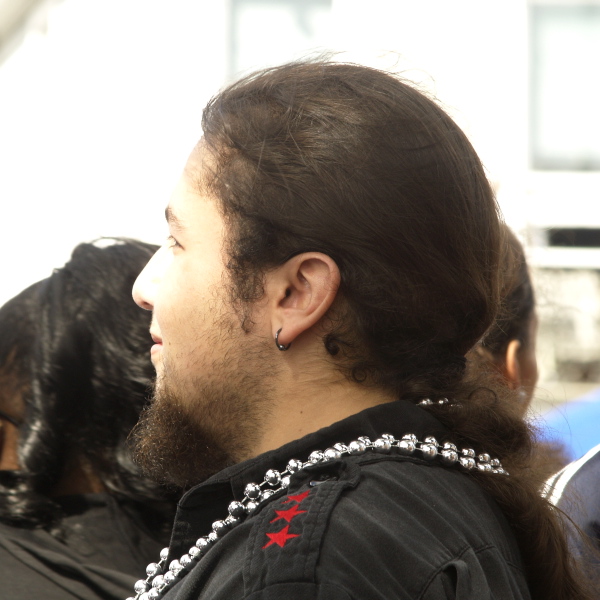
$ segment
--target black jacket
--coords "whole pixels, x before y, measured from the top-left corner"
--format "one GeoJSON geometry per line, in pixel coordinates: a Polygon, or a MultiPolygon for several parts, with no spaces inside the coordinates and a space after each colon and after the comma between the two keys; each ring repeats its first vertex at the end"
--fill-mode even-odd
{"type": "Polygon", "coordinates": [[[89,494],[58,498],[66,515],[62,522],[63,537],[61,541],[43,529],[26,529],[0,524],[0,600],[122,600],[129,596],[138,575],[160,550],[161,546],[132,515],[123,505],[107,494],[89,494]]]}
{"type": "MultiPolygon", "coordinates": [[[[280,600],[367,600],[424,599],[501,600],[530,598],[514,536],[499,509],[472,478],[457,468],[415,458],[369,453],[311,467],[294,475],[287,493],[276,494],[252,516],[221,538],[164,597],[170,600],[280,600]]],[[[304,438],[223,471],[188,492],[180,502],[174,527],[168,562],[187,552],[197,539],[211,531],[211,522],[225,517],[229,501],[241,498],[247,482],[260,482],[268,468],[282,469],[290,458],[306,459],[312,450],[321,449],[365,435],[375,439],[385,432],[399,437],[410,432],[422,439],[429,434],[447,442],[442,425],[424,409],[402,400],[369,409],[304,438]]]]}

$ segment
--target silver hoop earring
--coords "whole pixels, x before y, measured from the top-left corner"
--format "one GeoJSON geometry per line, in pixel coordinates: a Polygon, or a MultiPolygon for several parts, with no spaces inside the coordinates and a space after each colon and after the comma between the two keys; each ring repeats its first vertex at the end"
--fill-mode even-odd
{"type": "Polygon", "coordinates": [[[291,342],[287,345],[280,344],[279,341],[279,335],[282,330],[282,328],[281,328],[276,332],[275,339],[275,343],[278,350],[282,351],[286,351],[290,348],[291,344],[291,342]]]}

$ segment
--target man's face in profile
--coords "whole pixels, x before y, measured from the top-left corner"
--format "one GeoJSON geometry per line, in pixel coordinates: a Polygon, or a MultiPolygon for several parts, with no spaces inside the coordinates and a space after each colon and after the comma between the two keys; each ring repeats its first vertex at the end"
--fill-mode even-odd
{"type": "Polygon", "coordinates": [[[151,352],[157,375],[153,405],[143,415],[134,433],[139,461],[155,478],[169,480],[184,486],[195,482],[237,460],[233,457],[250,453],[262,415],[268,408],[271,396],[268,381],[262,374],[269,371],[270,353],[264,350],[273,342],[256,333],[244,333],[238,318],[229,302],[226,285],[227,277],[223,248],[225,225],[216,201],[203,192],[200,178],[203,171],[201,151],[195,150],[173,194],[166,212],[170,235],[168,241],[155,255],[138,278],[134,287],[134,298],[139,305],[153,311],[151,334],[155,343],[151,352]]]}

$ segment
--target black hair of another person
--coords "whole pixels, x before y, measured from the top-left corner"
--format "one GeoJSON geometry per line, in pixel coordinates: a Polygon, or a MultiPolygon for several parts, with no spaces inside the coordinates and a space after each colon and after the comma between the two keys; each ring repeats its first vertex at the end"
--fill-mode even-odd
{"type": "Polygon", "coordinates": [[[19,429],[19,471],[0,471],[0,521],[23,527],[42,527],[60,531],[61,508],[53,499],[53,490],[75,459],[82,461],[100,481],[107,492],[117,498],[137,503],[153,520],[154,525],[164,516],[166,526],[171,515],[172,494],[141,475],[128,450],[127,438],[147,400],[154,373],[149,356],[149,328],[151,315],[135,305],[131,298],[131,289],[138,274],[156,250],[157,246],[127,239],[103,239],[93,243],[80,244],[74,250],[68,263],[46,279],[32,285],[0,308],[0,371],[16,380],[25,406],[24,417],[19,429]]]}

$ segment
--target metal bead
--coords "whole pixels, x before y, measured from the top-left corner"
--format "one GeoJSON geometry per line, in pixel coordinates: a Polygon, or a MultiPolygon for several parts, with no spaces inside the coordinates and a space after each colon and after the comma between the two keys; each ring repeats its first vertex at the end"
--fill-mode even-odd
{"type": "Polygon", "coordinates": [[[457,452],[457,448],[455,444],[449,443],[447,442],[443,444],[443,450],[448,450],[452,451],[457,452]]]}
{"type": "Polygon", "coordinates": [[[160,553],[160,557],[161,559],[166,560],[168,557],[169,552],[169,548],[163,548],[160,553]]]}
{"type": "Polygon", "coordinates": [[[229,504],[228,508],[228,512],[230,516],[239,517],[245,515],[245,510],[244,505],[238,501],[234,501],[229,504]]]}
{"type": "Polygon", "coordinates": [[[348,448],[345,444],[341,443],[337,443],[332,447],[335,448],[339,452],[343,454],[348,452],[348,448]]]}
{"type": "Polygon", "coordinates": [[[361,441],[358,440],[350,442],[350,443],[348,447],[349,453],[352,455],[358,455],[363,454],[366,450],[366,445],[361,441]]]}
{"type": "Polygon", "coordinates": [[[183,567],[177,559],[174,559],[170,564],[168,569],[176,575],[178,575],[183,569],[183,567]]]}
{"type": "Polygon", "coordinates": [[[490,462],[491,466],[495,468],[502,466],[500,460],[496,459],[492,459],[490,462]]]}
{"type": "Polygon", "coordinates": [[[146,568],[146,572],[147,576],[151,577],[155,576],[161,572],[161,567],[156,563],[150,563],[146,568]]]}
{"type": "Polygon", "coordinates": [[[129,597],[125,600],[135,600],[135,598],[131,597],[129,597]]]}
{"type": "Polygon", "coordinates": [[[323,454],[321,451],[317,450],[310,453],[308,460],[309,463],[315,464],[319,463],[323,461],[323,454]]]}
{"type": "Polygon", "coordinates": [[[193,559],[197,559],[201,556],[202,552],[198,547],[194,546],[193,546],[189,549],[188,553],[193,559]]]}
{"type": "Polygon", "coordinates": [[[372,443],[369,437],[365,436],[359,436],[358,440],[364,443],[367,448],[369,448],[372,444],[372,443]]]}
{"type": "Polygon", "coordinates": [[[485,472],[488,471],[492,471],[493,469],[493,467],[488,463],[478,463],[477,466],[478,469],[485,472]]]}
{"type": "Polygon", "coordinates": [[[248,514],[250,514],[254,512],[258,506],[258,503],[253,501],[251,501],[246,504],[246,510],[248,514]]]}
{"type": "Polygon", "coordinates": [[[151,589],[147,594],[148,599],[151,600],[158,600],[159,597],[160,599],[160,591],[157,589],[151,589]]]}
{"type": "Polygon", "coordinates": [[[224,521],[228,528],[229,529],[233,528],[241,522],[241,519],[230,515],[228,515],[225,519],[224,521]]]}
{"type": "Polygon", "coordinates": [[[411,440],[402,439],[398,443],[398,448],[400,453],[404,455],[412,455],[416,448],[416,443],[411,440]]]}
{"type": "Polygon", "coordinates": [[[395,437],[391,434],[385,433],[380,437],[387,440],[392,444],[396,441],[395,437]]]}
{"type": "Polygon", "coordinates": [[[258,498],[261,492],[261,489],[259,485],[255,483],[250,483],[246,485],[245,490],[245,494],[248,498],[253,499],[254,499],[258,498]]]}
{"type": "Polygon", "coordinates": [[[167,585],[171,585],[176,579],[176,575],[173,572],[169,571],[164,575],[164,580],[167,585]]]}
{"type": "Polygon", "coordinates": [[[164,582],[164,578],[162,575],[158,575],[153,579],[152,583],[152,587],[155,588],[160,588],[163,586],[164,582]]]}
{"type": "Polygon", "coordinates": [[[409,433],[402,436],[402,440],[406,440],[411,441],[416,444],[418,440],[417,436],[414,434],[409,433]]]}
{"type": "Polygon", "coordinates": [[[138,600],[150,600],[150,597],[148,592],[144,592],[139,596],[138,600]]]}
{"type": "Polygon", "coordinates": [[[281,480],[281,487],[282,489],[286,489],[289,487],[290,483],[290,476],[283,476],[281,480]]]}
{"type": "Polygon", "coordinates": [[[328,448],[324,451],[323,455],[325,461],[330,461],[337,460],[341,458],[341,452],[334,448],[328,448]]]}
{"type": "Polygon", "coordinates": [[[432,444],[436,446],[438,445],[438,443],[435,437],[431,436],[427,436],[426,438],[425,436],[424,442],[428,444],[432,444]]]}
{"type": "Polygon", "coordinates": [[[438,451],[437,447],[433,444],[429,443],[426,443],[421,445],[420,449],[422,453],[424,458],[428,460],[432,460],[436,458],[438,451]]]}
{"type": "Polygon", "coordinates": [[[438,399],[438,404],[443,405],[443,404],[447,404],[449,402],[448,398],[445,397],[439,400],[438,399]]]}
{"type": "Polygon", "coordinates": [[[218,520],[212,523],[212,525],[213,532],[214,532],[220,537],[226,533],[228,529],[228,527],[224,520],[218,520]]]}
{"type": "Polygon", "coordinates": [[[294,473],[302,469],[303,464],[301,460],[296,459],[292,459],[288,462],[287,466],[287,470],[291,473],[294,473]]]}
{"type": "Polygon", "coordinates": [[[134,585],[134,591],[139,594],[144,592],[147,590],[148,586],[145,580],[138,580],[134,585]]]}
{"type": "Polygon", "coordinates": [[[386,453],[390,452],[391,448],[391,444],[389,440],[382,438],[378,438],[373,444],[374,449],[379,452],[386,453]]]}
{"type": "Polygon", "coordinates": [[[475,458],[476,454],[474,450],[472,449],[462,449],[462,452],[463,456],[471,458],[475,458]]]}
{"type": "Polygon", "coordinates": [[[179,558],[180,563],[184,569],[190,566],[192,562],[192,561],[191,557],[187,554],[183,554],[185,555],[182,555],[180,559],[179,558]]]}
{"type": "Polygon", "coordinates": [[[275,493],[273,490],[268,489],[261,493],[260,503],[265,501],[269,498],[275,493]]]}
{"type": "Polygon", "coordinates": [[[483,463],[487,463],[490,462],[491,458],[489,454],[485,453],[481,454],[478,457],[479,462],[483,463]]]}
{"type": "Polygon", "coordinates": [[[278,470],[273,469],[270,469],[266,472],[265,476],[265,480],[269,485],[274,486],[278,485],[280,483],[281,479],[281,475],[278,470]]]}
{"type": "Polygon", "coordinates": [[[200,549],[202,551],[209,547],[210,545],[210,541],[206,538],[208,537],[200,537],[196,542],[196,547],[200,549]]]}
{"type": "Polygon", "coordinates": [[[458,461],[458,453],[455,451],[450,449],[446,449],[441,452],[442,462],[449,465],[454,464],[458,461]]]}
{"type": "Polygon", "coordinates": [[[217,533],[213,531],[214,532],[209,533],[207,537],[209,541],[211,544],[217,541],[218,537],[217,533]]]}
{"type": "Polygon", "coordinates": [[[418,404],[422,406],[427,406],[432,404],[432,403],[431,399],[427,398],[423,399],[418,404]]]}
{"type": "Polygon", "coordinates": [[[476,463],[475,462],[474,458],[468,457],[464,457],[464,456],[459,459],[459,461],[460,465],[464,468],[468,470],[470,470],[474,468],[476,463]]]}

